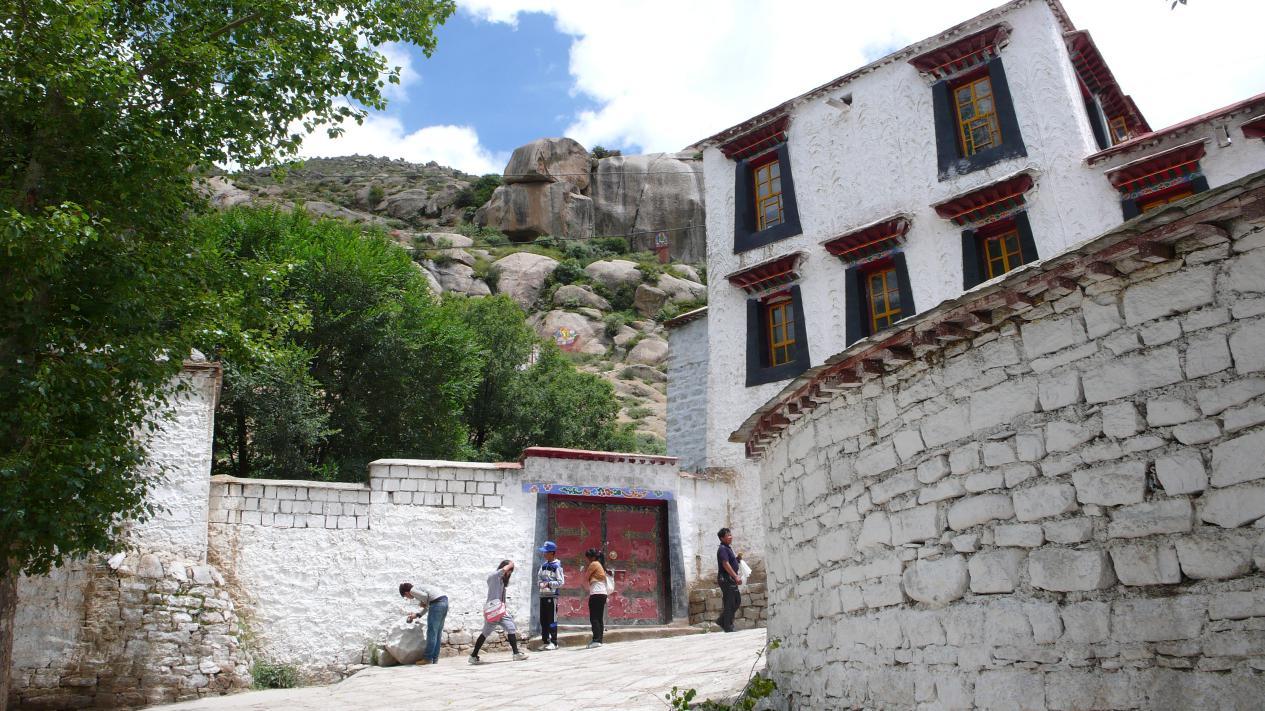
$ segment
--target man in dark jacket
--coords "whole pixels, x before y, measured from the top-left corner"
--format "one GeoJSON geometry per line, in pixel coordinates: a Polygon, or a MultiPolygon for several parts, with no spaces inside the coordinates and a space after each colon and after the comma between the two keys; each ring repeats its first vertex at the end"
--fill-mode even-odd
{"type": "Polygon", "coordinates": [[[741,604],[741,598],[739,590],[738,560],[731,547],[733,537],[729,528],[721,528],[718,533],[720,544],[717,551],[718,572],[717,580],[722,592],[723,609],[717,624],[726,632],[734,632],[734,617],[741,604]]]}

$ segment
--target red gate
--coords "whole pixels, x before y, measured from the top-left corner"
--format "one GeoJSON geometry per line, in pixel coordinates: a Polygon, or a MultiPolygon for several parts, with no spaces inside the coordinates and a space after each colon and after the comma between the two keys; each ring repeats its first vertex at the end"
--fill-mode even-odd
{"type": "Polygon", "coordinates": [[[590,547],[606,552],[607,568],[615,572],[616,591],[607,601],[607,621],[611,624],[663,624],[669,620],[669,578],[666,518],[666,502],[656,501],[549,496],[549,538],[557,543],[567,582],[561,593],[558,606],[558,622],[566,624],[588,623],[587,586],[582,574],[587,562],[583,553],[590,547]]]}

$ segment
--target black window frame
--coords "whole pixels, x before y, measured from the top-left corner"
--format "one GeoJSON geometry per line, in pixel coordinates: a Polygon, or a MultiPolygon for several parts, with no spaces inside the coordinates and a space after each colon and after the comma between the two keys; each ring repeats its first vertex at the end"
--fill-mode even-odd
{"type": "MultiPolygon", "coordinates": [[[[874,262],[850,265],[845,272],[845,340],[847,346],[865,337],[872,335],[868,307],[869,303],[863,282],[862,276],[873,269],[870,265],[874,262]]],[[[897,323],[917,314],[917,309],[913,299],[910,279],[905,255],[902,250],[890,255],[892,264],[898,283],[898,291],[901,304],[901,317],[897,323]]]]}
{"type": "Polygon", "coordinates": [[[784,141],[771,150],[754,157],[741,159],[735,162],[735,191],[734,254],[741,253],[801,234],[802,230],[795,196],[793,172],[789,156],[788,144],[784,141]],[[758,223],[756,213],[753,164],[762,165],[770,152],[775,153],[779,166],[782,191],[783,220],[780,224],[761,230],[756,228],[758,223]]]}
{"type": "Polygon", "coordinates": [[[996,56],[987,62],[985,70],[990,79],[996,114],[1002,139],[1000,144],[964,157],[952,88],[974,73],[968,73],[955,77],[941,80],[932,85],[935,129],[939,180],[943,181],[983,169],[1002,161],[1028,156],[1014,109],[1013,100],[1001,58],[996,56]]]}
{"type": "Polygon", "coordinates": [[[765,316],[766,302],[770,295],[748,298],[747,306],[746,388],[793,378],[810,367],[810,355],[800,286],[796,284],[788,287],[794,315],[795,356],[786,363],[776,366],[769,366],[771,358],[767,320],[765,316]]]}
{"type": "MultiPolygon", "coordinates": [[[[981,248],[981,240],[976,229],[971,228],[962,231],[963,289],[968,290],[990,279],[987,275],[984,252],[981,248]]],[[[1005,219],[1013,222],[1018,235],[1022,259],[1021,265],[1036,261],[1039,257],[1030,223],[1025,209],[1005,219]]]]}
{"type": "Polygon", "coordinates": [[[1102,107],[1100,98],[1082,86],[1082,97],[1095,142],[1099,150],[1104,150],[1115,144],[1112,133],[1109,127],[1109,120],[1102,107]]]}

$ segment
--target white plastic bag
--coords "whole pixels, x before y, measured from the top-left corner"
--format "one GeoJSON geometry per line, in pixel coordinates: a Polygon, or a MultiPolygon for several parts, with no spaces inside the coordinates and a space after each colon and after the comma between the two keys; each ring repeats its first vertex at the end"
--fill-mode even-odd
{"type": "Polygon", "coordinates": [[[739,580],[738,581],[739,585],[745,583],[753,571],[745,561],[740,560],[737,571],[739,580]]]}
{"type": "Polygon", "coordinates": [[[605,581],[606,585],[607,595],[613,595],[616,589],[615,582],[615,574],[613,570],[607,572],[605,581]]]}

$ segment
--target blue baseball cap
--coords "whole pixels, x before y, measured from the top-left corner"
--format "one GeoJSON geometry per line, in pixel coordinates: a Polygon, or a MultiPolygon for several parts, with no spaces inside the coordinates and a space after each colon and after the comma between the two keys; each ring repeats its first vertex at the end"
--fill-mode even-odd
{"type": "Polygon", "coordinates": [[[556,543],[552,541],[546,541],[543,546],[538,549],[539,552],[544,553],[556,553],[557,547],[556,543]]]}

